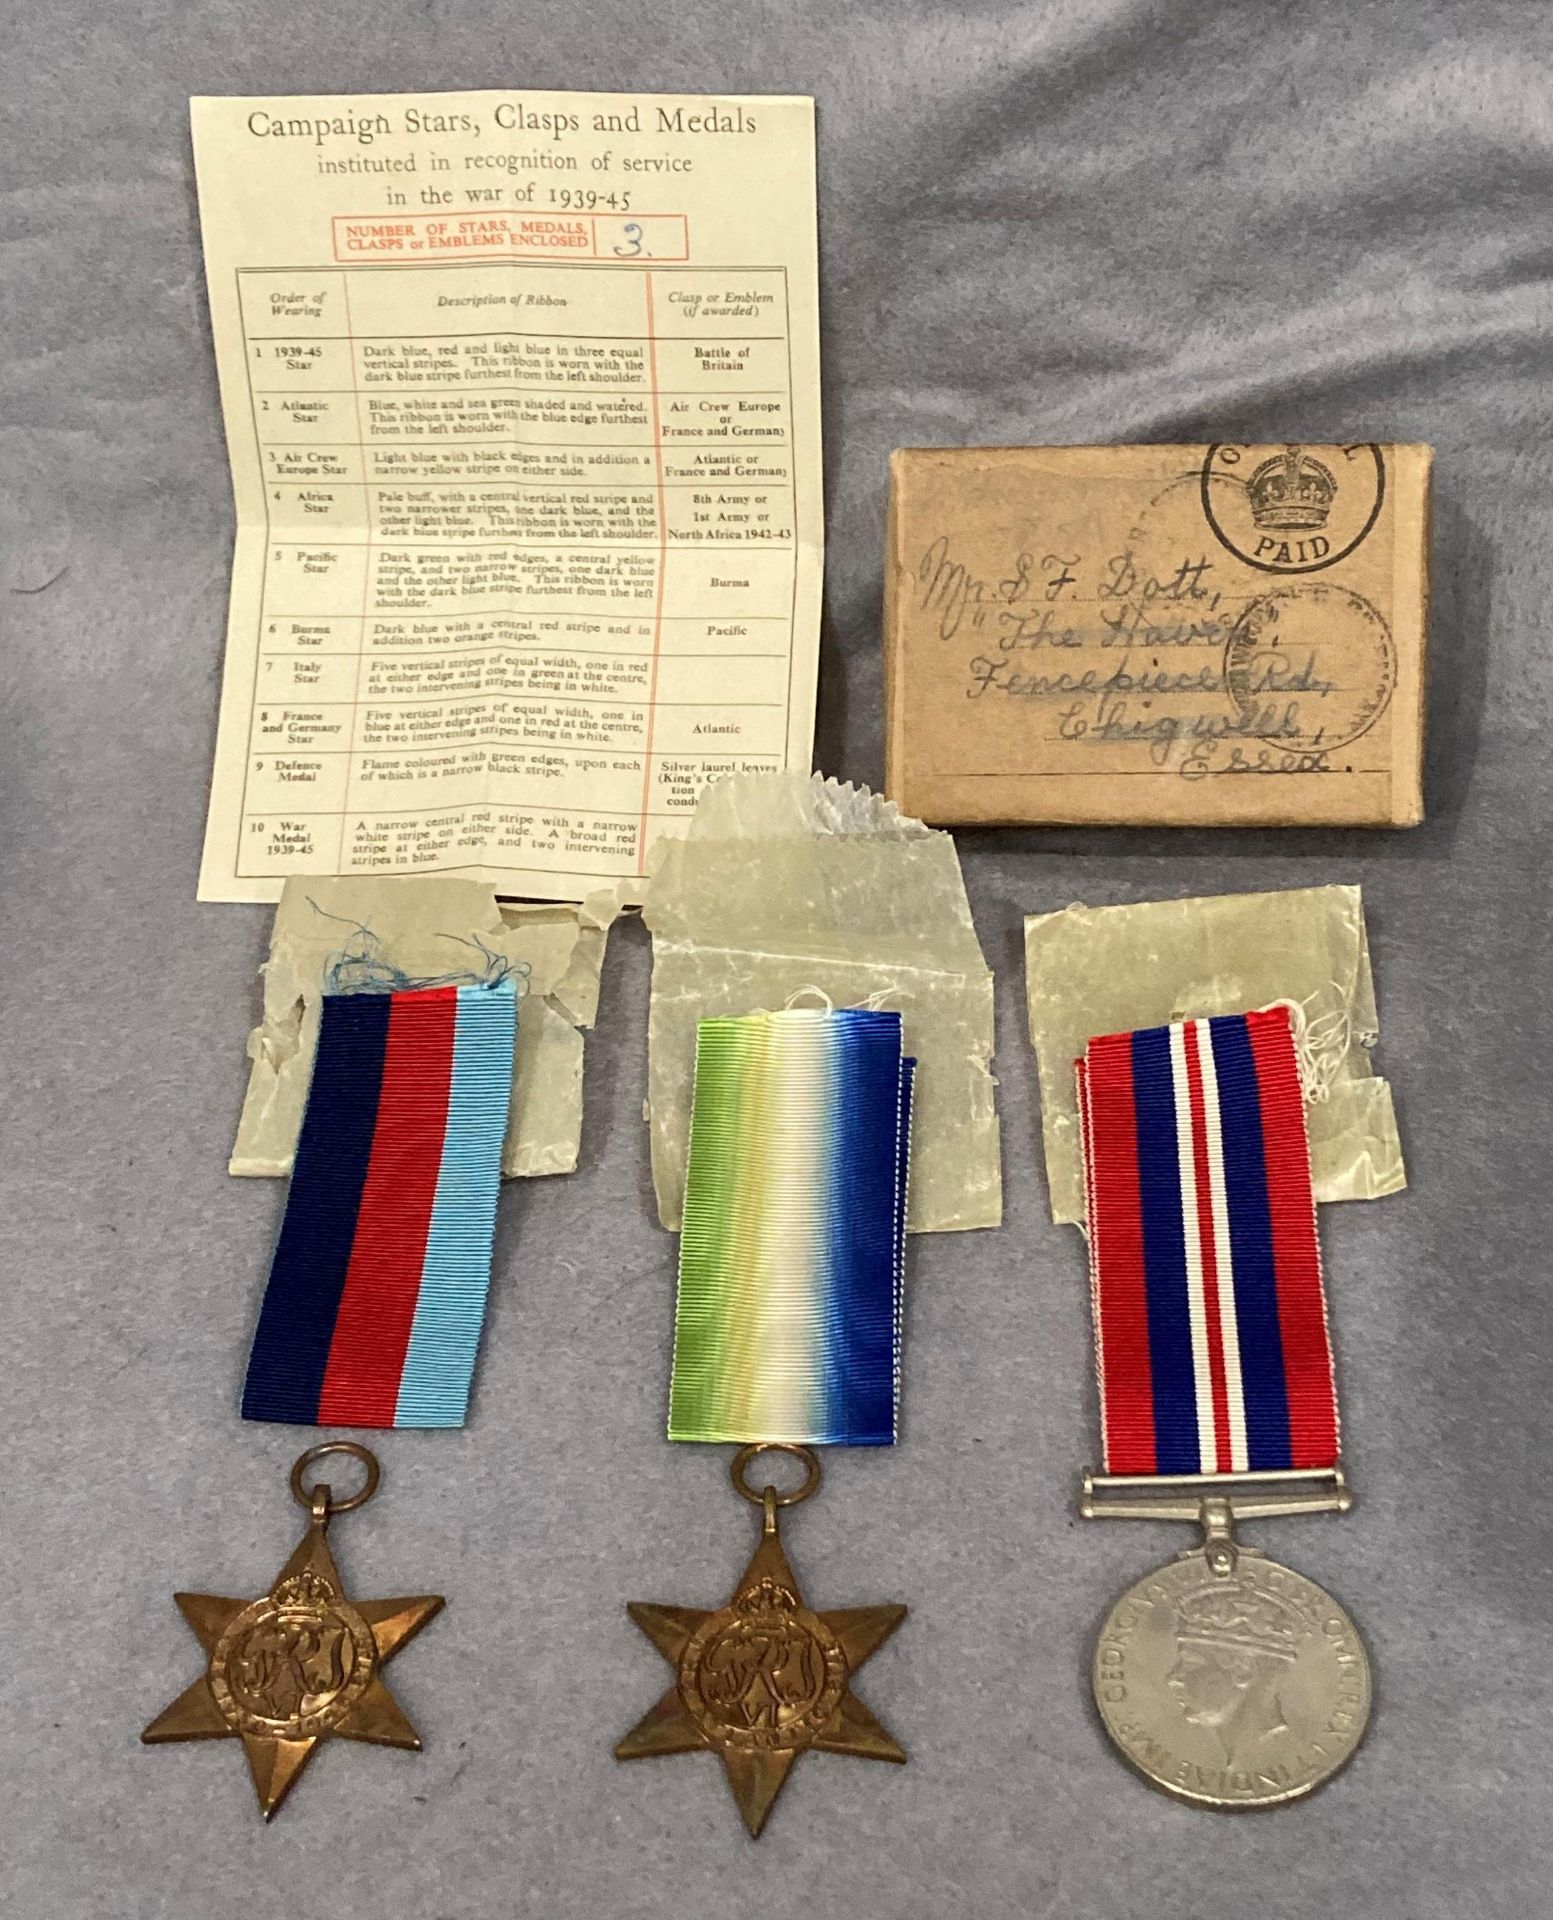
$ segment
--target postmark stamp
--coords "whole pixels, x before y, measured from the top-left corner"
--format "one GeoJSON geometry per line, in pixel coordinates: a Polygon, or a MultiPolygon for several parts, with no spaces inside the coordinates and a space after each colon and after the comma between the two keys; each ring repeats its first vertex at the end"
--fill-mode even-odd
{"type": "Polygon", "coordinates": [[[1305,574],[1325,570],[1350,556],[1373,531],[1385,497],[1386,477],[1383,450],[1375,443],[1316,448],[1302,445],[1262,446],[1219,443],[1209,446],[1200,475],[1201,506],[1207,524],[1221,545],[1250,567],[1273,574],[1305,574]]]}
{"type": "Polygon", "coordinates": [[[1246,604],[1231,630],[1224,650],[1223,683],[1241,728],[1249,735],[1276,739],[1281,746],[1325,752],[1349,745],[1368,731],[1388,708],[1397,682],[1397,659],[1390,627],[1376,608],[1361,595],[1334,583],[1277,587],[1246,604]]]}

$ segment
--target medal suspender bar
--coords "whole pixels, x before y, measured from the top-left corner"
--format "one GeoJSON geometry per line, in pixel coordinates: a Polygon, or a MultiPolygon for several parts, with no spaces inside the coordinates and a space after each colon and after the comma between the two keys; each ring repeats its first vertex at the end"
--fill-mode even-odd
{"type": "Polygon", "coordinates": [[[1349,1760],[1369,1720],[1369,1662],[1353,1621],[1323,1589],[1235,1539],[1236,1521],[1349,1510],[1354,1502],[1339,1464],[1339,1427],[1298,1061],[1290,1010],[1283,1007],[1093,1038],[1078,1064],[1095,1337],[1106,1472],[1084,1476],[1084,1517],[1196,1521],[1204,1540],[1127,1591],[1102,1627],[1092,1670],[1096,1700],[1108,1735],[1150,1783],[1199,1806],[1219,1809],[1271,1807],[1306,1795],[1349,1760]]]}

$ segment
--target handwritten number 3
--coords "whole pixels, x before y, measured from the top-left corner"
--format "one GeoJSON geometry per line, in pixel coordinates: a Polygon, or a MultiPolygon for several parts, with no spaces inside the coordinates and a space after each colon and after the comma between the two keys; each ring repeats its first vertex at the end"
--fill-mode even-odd
{"type": "Polygon", "coordinates": [[[640,257],[643,253],[643,229],[638,222],[625,222],[624,232],[630,245],[616,245],[613,251],[616,256],[628,258],[640,257]]]}

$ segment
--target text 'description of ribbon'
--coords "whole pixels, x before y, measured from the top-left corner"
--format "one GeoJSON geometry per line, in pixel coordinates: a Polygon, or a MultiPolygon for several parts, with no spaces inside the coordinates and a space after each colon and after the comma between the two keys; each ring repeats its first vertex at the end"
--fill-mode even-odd
{"type": "Polygon", "coordinates": [[[898,1409],[906,1191],[913,1061],[904,1057],[899,1013],[840,1009],[795,1008],[700,1022],[681,1246],[669,1433],[673,1440],[881,1445],[894,1442],[898,1409]]]}
{"type": "Polygon", "coordinates": [[[241,1411],[247,1419],[370,1427],[455,1427],[463,1425],[489,1285],[501,1155],[511,1093],[516,1012],[515,986],[508,980],[489,985],[326,995],[285,1213],[250,1358],[241,1411]]]}

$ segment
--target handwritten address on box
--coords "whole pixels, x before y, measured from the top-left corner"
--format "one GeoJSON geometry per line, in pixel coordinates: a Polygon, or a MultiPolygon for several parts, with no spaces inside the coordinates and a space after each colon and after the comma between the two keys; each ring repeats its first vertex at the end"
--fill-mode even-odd
{"type": "Polygon", "coordinates": [[[1427,449],[1262,447],[913,450],[895,456],[887,621],[890,793],[907,809],[937,821],[1387,820],[1416,816],[1423,617],[1423,528],[1427,449]]]}

